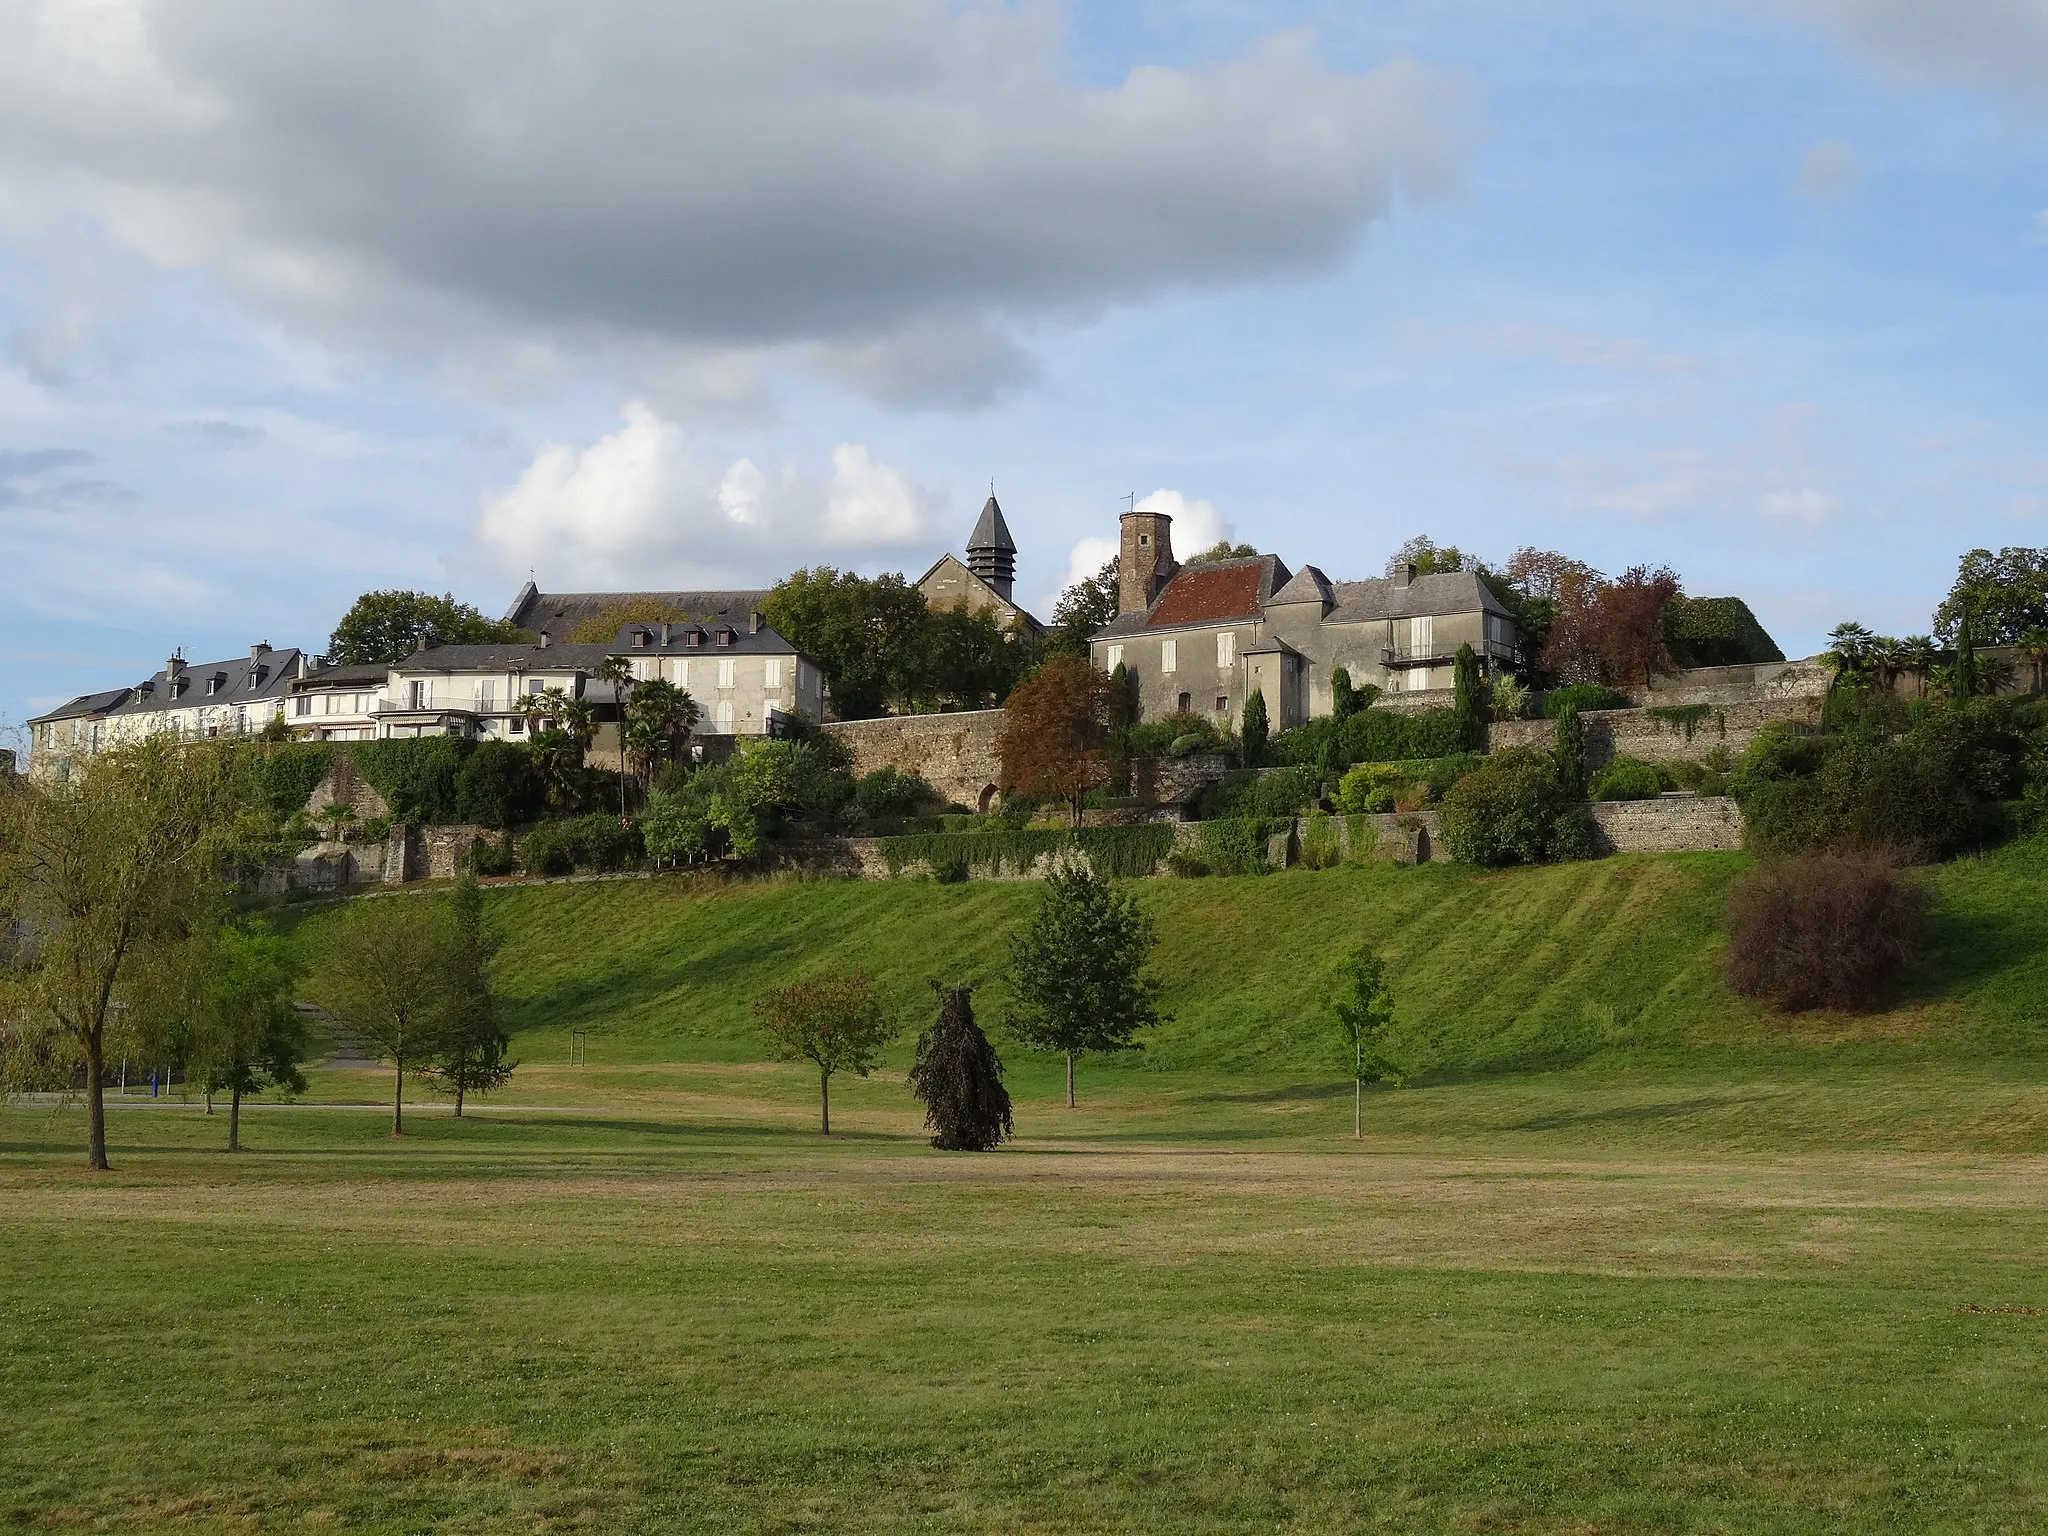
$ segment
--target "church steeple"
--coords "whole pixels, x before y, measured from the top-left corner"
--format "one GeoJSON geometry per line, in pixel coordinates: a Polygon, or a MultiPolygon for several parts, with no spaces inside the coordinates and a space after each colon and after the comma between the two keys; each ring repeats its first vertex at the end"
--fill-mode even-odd
{"type": "Polygon", "coordinates": [[[1012,601],[1016,547],[992,489],[967,544],[966,552],[968,568],[1007,601],[1012,601]]]}

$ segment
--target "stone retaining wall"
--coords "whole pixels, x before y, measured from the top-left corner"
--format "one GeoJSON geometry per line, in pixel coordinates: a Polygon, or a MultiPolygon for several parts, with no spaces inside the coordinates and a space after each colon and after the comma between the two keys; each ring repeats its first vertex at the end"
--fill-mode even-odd
{"type": "MultiPolygon", "coordinates": [[[[1790,697],[1713,706],[1688,737],[1683,726],[1656,719],[1646,708],[1583,713],[1586,766],[1594,772],[1620,754],[1654,762],[1703,759],[1719,746],[1738,760],[1765,725],[1781,722],[1816,724],[1821,704],[1817,698],[1790,697]]],[[[1555,722],[1548,720],[1497,722],[1488,727],[1488,748],[1494,752],[1525,745],[1549,748],[1555,740],[1555,722]]]]}
{"type": "Polygon", "coordinates": [[[1649,801],[1596,803],[1591,807],[1596,828],[1596,849],[1599,853],[1701,851],[1737,851],[1743,846],[1743,825],[1739,807],[1728,797],[1669,796],[1649,801]]]}
{"type": "Polygon", "coordinates": [[[844,744],[852,757],[852,770],[858,778],[885,766],[924,777],[947,800],[979,811],[992,802],[1000,776],[999,742],[1006,713],[1000,709],[927,715],[900,716],[828,723],[821,728],[844,744]]]}

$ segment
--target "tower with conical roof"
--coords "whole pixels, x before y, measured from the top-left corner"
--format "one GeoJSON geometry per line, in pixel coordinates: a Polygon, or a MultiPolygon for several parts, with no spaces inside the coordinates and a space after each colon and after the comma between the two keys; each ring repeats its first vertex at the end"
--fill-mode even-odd
{"type": "Polygon", "coordinates": [[[1013,602],[1016,548],[993,490],[983,508],[966,546],[967,567],[1007,602],[1013,602]]]}

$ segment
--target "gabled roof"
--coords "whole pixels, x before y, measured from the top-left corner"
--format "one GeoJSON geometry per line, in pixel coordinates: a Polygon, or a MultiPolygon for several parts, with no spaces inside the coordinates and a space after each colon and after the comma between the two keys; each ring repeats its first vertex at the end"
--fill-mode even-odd
{"type": "Polygon", "coordinates": [[[530,582],[526,583],[506,615],[506,621],[534,633],[545,631],[559,639],[603,612],[630,603],[661,603],[695,619],[708,620],[721,615],[743,621],[746,614],[763,608],[770,594],[768,589],[710,589],[693,591],[542,593],[530,582]]]}
{"type": "Polygon", "coordinates": [[[130,698],[112,713],[126,715],[154,713],[173,709],[229,707],[283,698],[299,671],[302,652],[298,648],[266,649],[257,654],[244,653],[229,660],[183,664],[180,673],[183,685],[175,694],[168,685],[167,669],[160,669],[130,691],[130,698]],[[209,680],[219,679],[216,691],[208,692],[209,680]]]}
{"type": "Polygon", "coordinates": [[[1326,617],[1329,623],[1368,622],[1393,618],[1432,616],[1484,611],[1507,615],[1507,609],[1475,572],[1463,571],[1419,576],[1404,587],[1391,577],[1333,584],[1337,607],[1326,617]]]}
{"type": "MultiPolygon", "coordinates": [[[[700,656],[746,654],[800,655],[798,648],[765,622],[757,632],[749,633],[744,620],[737,624],[672,624],[669,645],[662,645],[660,624],[636,624],[625,626],[612,643],[596,648],[604,654],[633,656],[700,656]],[[731,641],[722,647],[716,643],[717,630],[731,629],[731,641]],[[648,635],[647,643],[636,647],[632,642],[636,631],[648,635]],[[691,646],[688,637],[694,630],[705,636],[699,645],[691,646]]],[[[588,649],[580,646],[565,649],[588,649]]]]}
{"type": "Polygon", "coordinates": [[[1257,619],[1262,606],[1292,575],[1276,555],[1260,555],[1179,567],[1144,614],[1123,614],[1095,633],[1102,638],[1148,631],[1257,619]]]}
{"type": "Polygon", "coordinates": [[[1335,601],[1331,584],[1321,571],[1313,565],[1306,565],[1267,601],[1269,605],[1277,605],[1318,601],[1327,607],[1335,601]]]}
{"type": "Polygon", "coordinates": [[[965,547],[970,553],[980,550],[995,550],[1015,554],[1016,547],[993,492],[985,504],[965,547]]]}
{"type": "Polygon", "coordinates": [[[121,688],[82,695],[53,710],[33,718],[26,723],[31,725],[104,715],[114,710],[127,700],[133,689],[121,688]]]}
{"type": "Polygon", "coordinates": [[[1006,598],[968,565],[949,552],[939,557],[912,585],[919,590],[945,567],[951,564],[966,578],[981,587],[988,595],[991,602],[1017,614],[1033,633],[1043,633],[1044,625],[1029,612],[1017,604],[1013,598],[1006,598]]]}
{"type": "Polygon", "coordinates": [[[589,671],[615,647],[602,643],[552,643],[546,646],[530,643],[435,645],[418,651],[378,671],[412,672],[589,671]]]}

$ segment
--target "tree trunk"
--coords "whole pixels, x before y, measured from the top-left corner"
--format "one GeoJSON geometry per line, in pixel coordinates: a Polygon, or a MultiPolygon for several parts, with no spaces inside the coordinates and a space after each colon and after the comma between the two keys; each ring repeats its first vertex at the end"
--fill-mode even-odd
{"type": "Polygon", "coordinates": [[[391,1135],[395,1137],[403,1136],[403,1056],[401,1051],[395,1055],[397,1076],[394,1100],[394,1111],[391,1135]]]}
{"type": "Polygon", "coordinates": [[[205,1091],[205,1107],[204,1112],[207,1117],[211,1117],[214,1113],[213,1093],[214,1094],[212,1083],[209,1078],[205,1091]]]}
{"type": "Polygon", "coordinates": [[[1070,1051],[1066,1053],[1065,1064],[1066,1108],[1071,1109],[1076,1107],[1074,1088],[1074,1053],[1070,1051]]]}
{"type": "Polygon", "coordinates": [[[829,1097],[829,1073],[821,1068],[821,1135],[830,1136],[829,1097]]]}
{"type": "Polygon", "coordinates": [[[1362,1140],[1362,1081],[1354,1078],[1354,1140],[1362,1140]]]}
{"type": "Polygon", "coordinates": [[[232,1153],[239,1152],[239,1112],[242,1095],[242,1090],[238,1082],[232,1089],[228,1150],[232,1153]]]}
{"type": "Polygon", "coordinates": [[[456,1092],[454,1114],[456,1118],[462,1118],[466,1084],[466,1062],[457,1063],[455,1078],[456,1092]]]}
{"type": "Polygon", "coordinates": [[[104,1099],[102,1085],[103,1061],[103,1039],[98,1029],[87,1032],[85,1042],[87,1059],[88,1167],[94,1170],[107,1172],[110,1168],[106,1146],[104,1099]]]}

